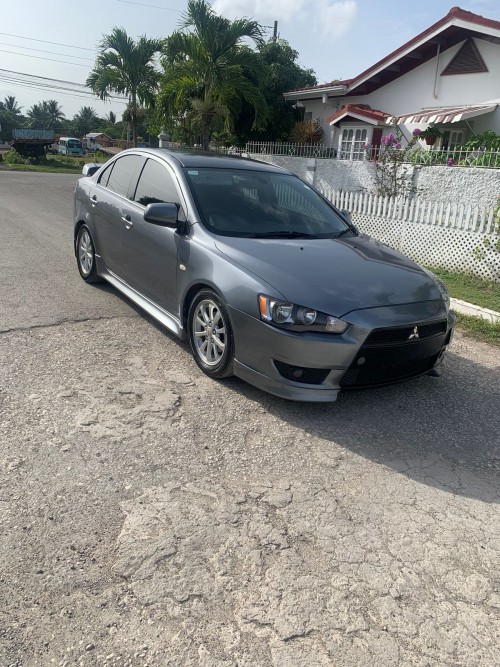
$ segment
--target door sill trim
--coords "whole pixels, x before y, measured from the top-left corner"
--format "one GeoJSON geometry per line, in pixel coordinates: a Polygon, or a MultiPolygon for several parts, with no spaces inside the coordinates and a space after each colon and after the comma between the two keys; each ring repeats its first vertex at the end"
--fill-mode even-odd
{"type": "Polygon", "coordinates": [[[100,274],[107,281],[128,298],[144,310],[169,330],[181,339],[185,337],[184,328],[178,319],[159,306],[147,297],[143,295],[123,281],[121,278],[108,269],[104,269],[100,274]]]}

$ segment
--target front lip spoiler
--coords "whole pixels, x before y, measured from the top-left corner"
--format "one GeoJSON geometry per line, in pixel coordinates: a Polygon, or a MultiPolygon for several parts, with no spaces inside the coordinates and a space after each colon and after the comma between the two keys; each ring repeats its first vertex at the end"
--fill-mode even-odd
{"type": "Polygon", "coordinates": [[[280,398],[302,402],[330,403],[335,402],[340,392],[340,388],[334,389],[330,387],[323,387],[319,385],[312,388],[302,384],[285,384],[260,373],[235,359],[234,364],[234,374],[241,379],[254,386],[264,391],[280,398]]]}

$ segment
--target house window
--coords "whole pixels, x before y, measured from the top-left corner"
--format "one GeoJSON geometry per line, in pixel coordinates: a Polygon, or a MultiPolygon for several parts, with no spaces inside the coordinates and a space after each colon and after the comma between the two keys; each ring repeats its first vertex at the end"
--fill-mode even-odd
{"type": "Polygon", "coordinates": [[[367,144],[368,134],[368,130],[359,128],[344,128],[341,135],[338,158],[346,160],[363,160],[365,157],[365,145],[367,144]]]}
{"type": "Polygon", "coordinates": [[[450,131],[445,131],[443,135],[442,146],[443,150],[454,150],[460,147],[464,144],[464,130],[452,130],[450,131]]]}

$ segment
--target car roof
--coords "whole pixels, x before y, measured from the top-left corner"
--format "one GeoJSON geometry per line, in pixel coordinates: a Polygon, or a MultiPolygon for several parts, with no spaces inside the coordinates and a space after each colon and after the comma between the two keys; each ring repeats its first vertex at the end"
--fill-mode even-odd
{"type": "Polygon", "coordinates": [[[249,169],[259,171],[281,173],[290,173],[288,170],[263,162],[248,158],[244,158],[239,156],[223,155],[211,152],[181,150],[162,148],[140,148],[136,149],[131,149],[118,153],[118,155],[123,155],[129,152],[139,152],[143,154],[155,155],[164,159],[170,162],[177,162],[181,167],[194,168],[243,169],[249,169]]]}

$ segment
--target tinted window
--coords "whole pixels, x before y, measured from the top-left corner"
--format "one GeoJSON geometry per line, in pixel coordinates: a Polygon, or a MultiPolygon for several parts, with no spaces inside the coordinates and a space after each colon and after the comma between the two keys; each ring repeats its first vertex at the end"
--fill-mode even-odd
{"type": "Polygon", "coordinates": [[[123,196],[127,195],[132,178],[142,158],[137,155],[129,155],[117,159],[114,164],[114,167],[107,183],[107,188],[123,196]]]}
{"type": "Polygon", "coordinates": [[[245,170],[215,169],[186,169],[185,171],[203,223],[213,232],[227,236],[272,237],[294,237],[333,238],[350,229],[329,204],[322,199],[314,190],[295,176],[285,174],[245,170]]]}
{"type": "Polygon", "coordinates": [[[106,167],[99,178],[98,183],[104,187],[106,187],[113,167],[115,163],[112,163],[106,167]]]}
{"type": "Polygon", "coordinates": [[[139,179],[134,199],[138,203],[144,206],[153,203],[180,203],[178,194],[173,180],[166,167],[154,160],[149,159],[146,163],[139,179]]]}

